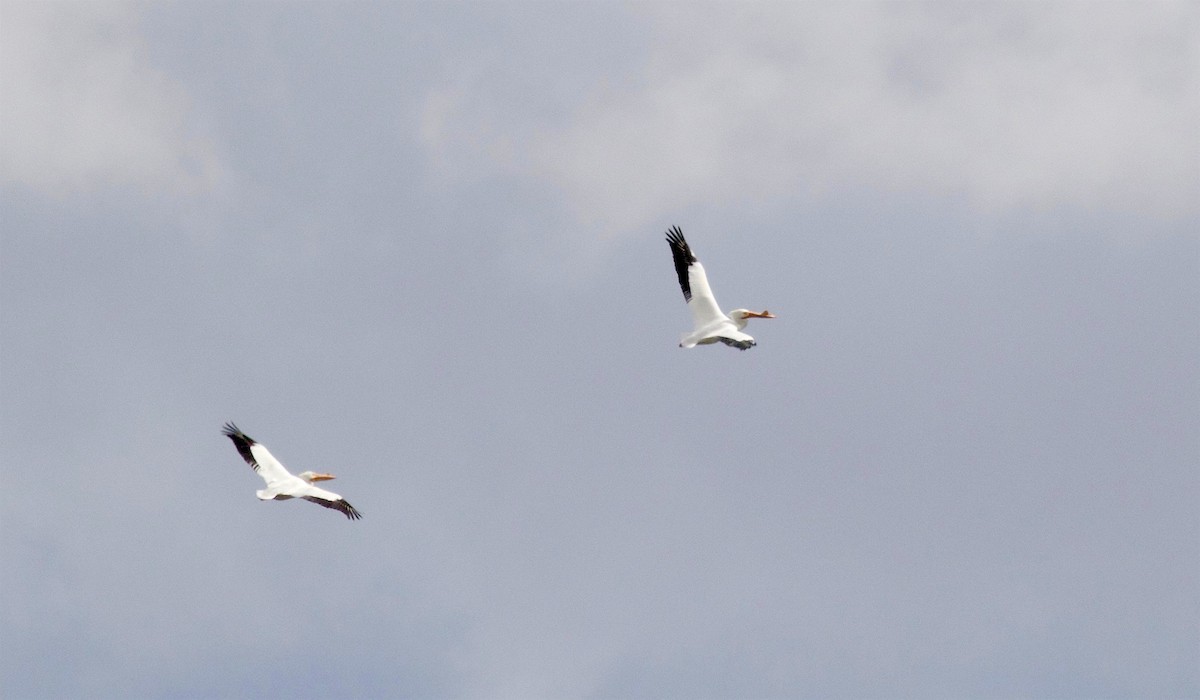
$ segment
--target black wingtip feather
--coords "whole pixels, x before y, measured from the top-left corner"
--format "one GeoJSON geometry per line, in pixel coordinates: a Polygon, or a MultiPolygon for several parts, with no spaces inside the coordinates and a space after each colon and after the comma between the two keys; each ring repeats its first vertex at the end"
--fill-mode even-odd
{"type": "Polygon", "coordinates": [[[246,434],[232,422],[227,422],[223,428],[223,434],[232,438],[236,436],[240,438],[256,444],[256,441],[251,438],[246,434]]]}
{"type": "Polygon", "coordinates": [[[736,340],[724,337],[718,337],[717,340],[726,345],[743,351],[756,346],[756,342],[752,340],[748,341],[740,340],[736,340]]]}
{"type": "Polygon", "coordinates": [[[222,430],[223,434],[230,438],[240,454],[247,463],[257,471],[258,466],[251,452],[251,446],[257,444],[254,440],[241,431],[236,425],[231,422],[227,422],[222,430]]]}
{"type": "Polygon", "coordinates": [[[679,283],[686,302],[690,302],[691,298],[690,284],[688,274],[688,267],[697,260],[690,250],[690,248],[678,226],[673,226],[667,233],[667,240],[671,249],[679,283]]]}
{"type": "Polygon", "coordinates": [[[681,230],[678,226],[674,226],[667,230],[667,239],[673,251],[677,250],[683,254],[687,262],[695,262],[696,258],[692,253],[688,244],[681,230]]]}
{"type": "Polygon", "coordinates": [[[329,500],[314,496],[304,496],[303,498],[308,501],[330,509],[336,510],[344,514],[349,520],[357,520],[362,518],[360,512],[358,511],[344,499],[340,498],[337,500],[329,500]]]}

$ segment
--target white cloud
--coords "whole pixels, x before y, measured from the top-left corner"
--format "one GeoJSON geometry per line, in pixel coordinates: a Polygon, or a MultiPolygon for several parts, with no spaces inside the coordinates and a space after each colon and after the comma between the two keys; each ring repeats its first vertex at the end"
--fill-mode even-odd
{"type": "Polygon", "coordinates": [[[181,85],[149,64],[138,31],[137,7],[126,3],[4,2],[0,18],[0,183],[20,183],[57,193],[105,185],[132,186],[152,190],[192,191],[210,186],[219,174],[219,164],[208,141],[191,131],[188,95],[181,85]]]}
{"type": "Polygon", "coordinates": [[[487,96],[458,101],[436,94],[429,104],[440,128],[426,133],[426,144],[442,155],[456,144],[486,157],[492,168],[537,178],[561,189],[573,214],[610,234],[644,226],[669,211],[704,202],[751,203],[762,199],[862,187],[964,198],[984,212],[1024,207],[1102,208],[1166,218],[1195,214],[1200,168],[1196,5],[1187,3],[942,5],[942,4],[720,4],[704,10],[674,4],[641,6],[654,30],[647,60],[626,90],[614,89],[610,81],[580,80],[588,89],[569,120],[542,124],[520,142],[478,147],[491,134],[513,135],[502,112],[471,109],[492,102],[487,96]]]}

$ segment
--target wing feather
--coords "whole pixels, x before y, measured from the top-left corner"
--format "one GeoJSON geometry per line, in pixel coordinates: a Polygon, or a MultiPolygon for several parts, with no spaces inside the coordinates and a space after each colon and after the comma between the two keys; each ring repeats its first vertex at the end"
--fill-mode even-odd
{"type": "Polygon", "coordinates": [[[678,226],[673,226],[667,233],[667,240],[671,249],[675,268],[681,289],[686,303],[692,299],[688,269],[691,264],[696,262],[696,258],[692,253],[678,226]]]}
{"type": "Polygon", "coordinates": [[[744,351],[756,345],[756,341],[750,336],[739,331],[735,330],[731,332],[726,332],[717,336],[717,340],[725,345],[739,349],[744,351]]]}
{"type": "Polygon", "coordinates": [[[229,437],[244,460],[257,472],[258,466],[250,449],[255,443],[253,439],[243,433],[236,425],[231,422],[227,422],[223,428],[223,434],[229,437]]]}

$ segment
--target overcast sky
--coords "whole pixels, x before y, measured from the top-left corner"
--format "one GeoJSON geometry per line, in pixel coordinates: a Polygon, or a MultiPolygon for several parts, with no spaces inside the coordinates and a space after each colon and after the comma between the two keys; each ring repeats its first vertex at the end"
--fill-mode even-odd
{"type": "Polygon", "coordinates": [[[7,698],[255,697],[678,698],[712,697],[1165,698],[1200,697],[1200,6],[1196,2],[1088,3],[32,3],[0,1],[0,547],[0,692],[7,698]],[[690,325],[663,232],[681,225],[724,307],[770,308],[779,318],[750,323],[758,348],[676,347],[690,325]],[[298,501],[258,502],[259,480],[219,431],[231,419],[293,470],[329,470],[362,521],[298,501]]]}

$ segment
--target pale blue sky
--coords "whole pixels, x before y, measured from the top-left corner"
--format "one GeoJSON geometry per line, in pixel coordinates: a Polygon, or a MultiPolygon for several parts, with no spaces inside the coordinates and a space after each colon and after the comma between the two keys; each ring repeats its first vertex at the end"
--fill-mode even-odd
{"type": "Polygon", "coordinates": [[[632,697],[1180,697],[1200,695],[1200,145],[1200,22],[1196,3],[669,3],[22,3],[0,0],[0,547],[0,690],[6,698],[346,697],[595,698],[632,697]],[[676,347],[689,323],[663,232],[681,225],[724,307],[770,308],[779,318],[752,323],[757,349],[676,347]],[[295,470],[326,470],[365,518],[355,523],[305,502],[259,503],[259,481],[219,431],[231,419],[295,470]]]}

